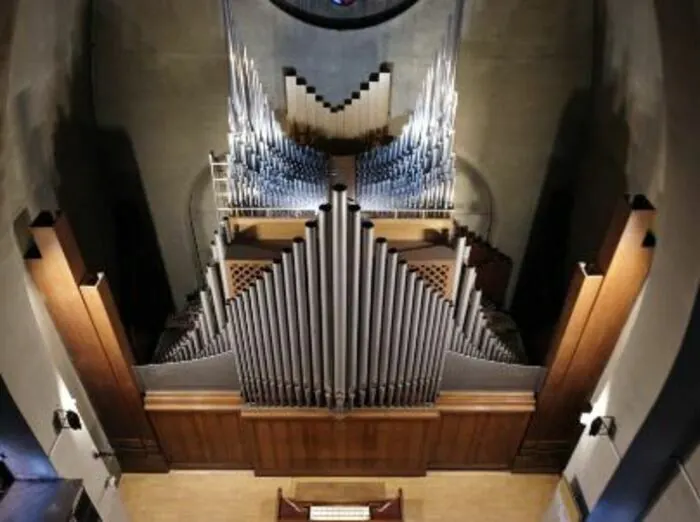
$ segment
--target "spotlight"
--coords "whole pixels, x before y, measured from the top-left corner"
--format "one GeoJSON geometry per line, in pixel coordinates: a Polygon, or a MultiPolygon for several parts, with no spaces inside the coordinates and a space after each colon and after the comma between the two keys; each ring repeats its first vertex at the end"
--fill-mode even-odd
{"type": "Polygon", "coordinates": [[[355,3],[355,0],[331,0],[331,1],[334,5],[346,7],[351,5],[355,3]]]}
{"type": "Polygon", "coordinates": [[[614,437],[616,430],[616,426],[614,417],[606,416],[596,417],[591,423],[589,430],[589,436],[595,436],[602,435],[606,436],[612,440],[614,437]]]}
{"type": "Polygon", "coordinates": [[[56,435],[65,429],[70,429],[76,431],[82,429],[82,423],[79,416],[75,411],[69,410],[59,410],[54,410],[53,421],[53,425],[56,435]]]}

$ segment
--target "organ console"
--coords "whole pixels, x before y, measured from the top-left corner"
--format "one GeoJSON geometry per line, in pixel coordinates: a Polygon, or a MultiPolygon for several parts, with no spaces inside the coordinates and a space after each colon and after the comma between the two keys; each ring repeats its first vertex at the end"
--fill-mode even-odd
{"type": "Polygon", "coordinates": [[[300,501],[285,497],[279,488],[277,494],[277,522],[315,521],[337,522],[364,521],[403,522],[403,494],[400,488],[397,497],[392,499],[371,499],[361,502],[343,503],[300,501]]]}

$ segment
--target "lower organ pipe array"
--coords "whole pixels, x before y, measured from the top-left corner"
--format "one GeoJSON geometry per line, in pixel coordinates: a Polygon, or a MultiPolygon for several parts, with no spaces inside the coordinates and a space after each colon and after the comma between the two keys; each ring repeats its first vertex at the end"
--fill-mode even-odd
{"type": "Polygon", "coordinates": [[[475,267],[463,268],[463,259],[456,259],[457,277],[461,279],[455,304],[421,278],[383,238],[375,238],[372,222],[361,222],[359,206],[348,205],[346,188],[341,185],[332,188],[332,204],[321,205],[317,218],[306,223],[304,238],[296,238],[249,288],[228,300],[221,290],[224,230],[216,232],[214,261],[207,268],[207,287],[200,292],[200,306],[187,314],[187,326],[178,340],[158,354],[158,362],[180,362],[232,351],[246,401],[259,405],[320,406],[336,409],[379,406],[410,406],[432,403],[438,394],[447,351],[502,362],[518,362],[518,357],[489,326],[489,316],[481,301],[481,291],[474,288],[475,267]]]}

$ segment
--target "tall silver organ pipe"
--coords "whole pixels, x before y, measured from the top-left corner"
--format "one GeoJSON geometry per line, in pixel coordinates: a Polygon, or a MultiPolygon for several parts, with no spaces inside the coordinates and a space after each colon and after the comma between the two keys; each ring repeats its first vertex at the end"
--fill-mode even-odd
{"type": "Polygon", "coordinates": [[[333,285],[333,306],[334,310],[333,321],[333,338],[334,394],[336,404],[341,408],[345,406],[346,394],[347,337],[347,287],[348,283],[347,270],[348,233],[347,190],[344,185],[334,185],[332,189],[332,235],[331,248],[333,285]]]}
{"type": "Polygon", "coordinates": [[[349,396],[348,397],[349,404],[354,404],[357,388],[358,353],[360,298],[361,240],[361,217],[359,205],[351,205],[348,209],[348,232],[349,236],[348,249],[348,281],[349,291],[347,296],[348,310],[348,325],[347,334],[348,350],[347,379],[349,396]]]}
{"type": "Polygon", "coordinates": [[[323,377],[326,403],[331,404],[333,385],[331,378],[333,347],[333,320],[334,312],[332,308],[333,302],[331,298],[331,268],[329,264],[329,245],[333,243],[328,241],[332,225],[330,221],[331,208],[329,204],[319,206],[318,221],[318,234],[319,268],[320,290],[321,324],[323,355],[323,377]]]}
{"type": "Polygon", "coordinates": [[[361,296],[360,309],[360,324],[358,348],[358,377],[357,386],[359,397],[359,404],[364,406],[366,398],[366,391],[368,386],[369,366],[369,357],[371,342],[371,316],[372,310],[371,306],[372,286],[373,278],[371,277],[374,261],[374,225],[370,222],[364,222],[362,226],[361,251],[361,271],[360,292],[361,296]]]}
{"type": "Polygon", "coordinates": [[[314,400],[316,405],[321,405],[324,392],[323,384],[323,363],[321,339],[321,310],[319,306],[319,292],[318,269],[319,264],[318,243],[318,227],[316,221],[308,221],[305,226],[307,272],[310,327],[309,333],[311,350],[313,380],[314,400]]]}
{"type": "Polygon", "coordinates": [[[374,275],[371,330],[371,341],[369,357],[369,386],[368,393],[370,406],[375,405],[379,382],[379,360],[381,349],[381,340],[382,328],[387,326],[383,320],[383,304],[385,285],[387,242],[385,238],[378,238],[375,244],[374,275]]]}

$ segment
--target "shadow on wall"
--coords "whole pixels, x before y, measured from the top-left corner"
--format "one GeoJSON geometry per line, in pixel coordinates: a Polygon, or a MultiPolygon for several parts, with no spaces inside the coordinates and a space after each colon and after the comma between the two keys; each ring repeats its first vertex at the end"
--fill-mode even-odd
{"type": "MultiPolygon", "coordinates": [[[[166,318],[172,307],[172,299],[139,171],[130,140],[123,131],[112,129],[99,129],[95,121],[92,99],[91,43],[87,37],[91,23],[89,6],[81,23],[86,41],[76,43],[84,52],[78,52],[64,78],[55,82],[66,90],[62,99],[55,100],[57,106],[53,130],[49,137],[42,126],[45,120],[34,123],[30,108],[44,105],[38,97],[42,95],[29,87],[16,96],[12,108],[16,117],[20,154],[25,162],[26,184],[36,210],[60,208],[68,216],[89,272],[106,272],[138,363],[149,360],[166,318]],[[49,150],[53,150],[53,158],[49,157],[49,150]]],[[[55,49],[57,60],[65,53],[60,49],[55,49]]]]}
{"type": "Polygon", "coordinates": [[[118,303],[123,321],[128,331],[137,363],[144,363],[150,360],[166,319],[173,308],[173,302],[154,226],[131,141],[122,129],[99,129],[97,133],[97,151],[106,184],[105,188],[109,196],[110,220],[114,228],[114,244],[116,248],[116,268],[118,272],[119,294],[118,303]]]}
{"type": "Polygon", "coordinates": [[[532,361],[539,364],[543,363],[551,340],[552,331],[560,314],[575,265],[578,261],[593,262],[602,242],[616,204],[628,189],[625,173],[630,135],[623,103],[615,103],[620,77],[610,84],[604,84],[601,77],[604,54],[605,33],[599,29],[606,26],[604,18],[598,16],[594,33],[594,53],[591,89],[574,93],[562,113],[529,238],[511,309],[513,315],[522,331],[523,339],[532,361]]]}
{"type": "Polygon", "coordinates": [[[484,175],[472,164],[463,157],[456,157],[456,171],[454,203],[454,218],[459,225],[465,226],[482,237],[489,241],[495,218],[495,208],[493,194],[484,175]]]}

